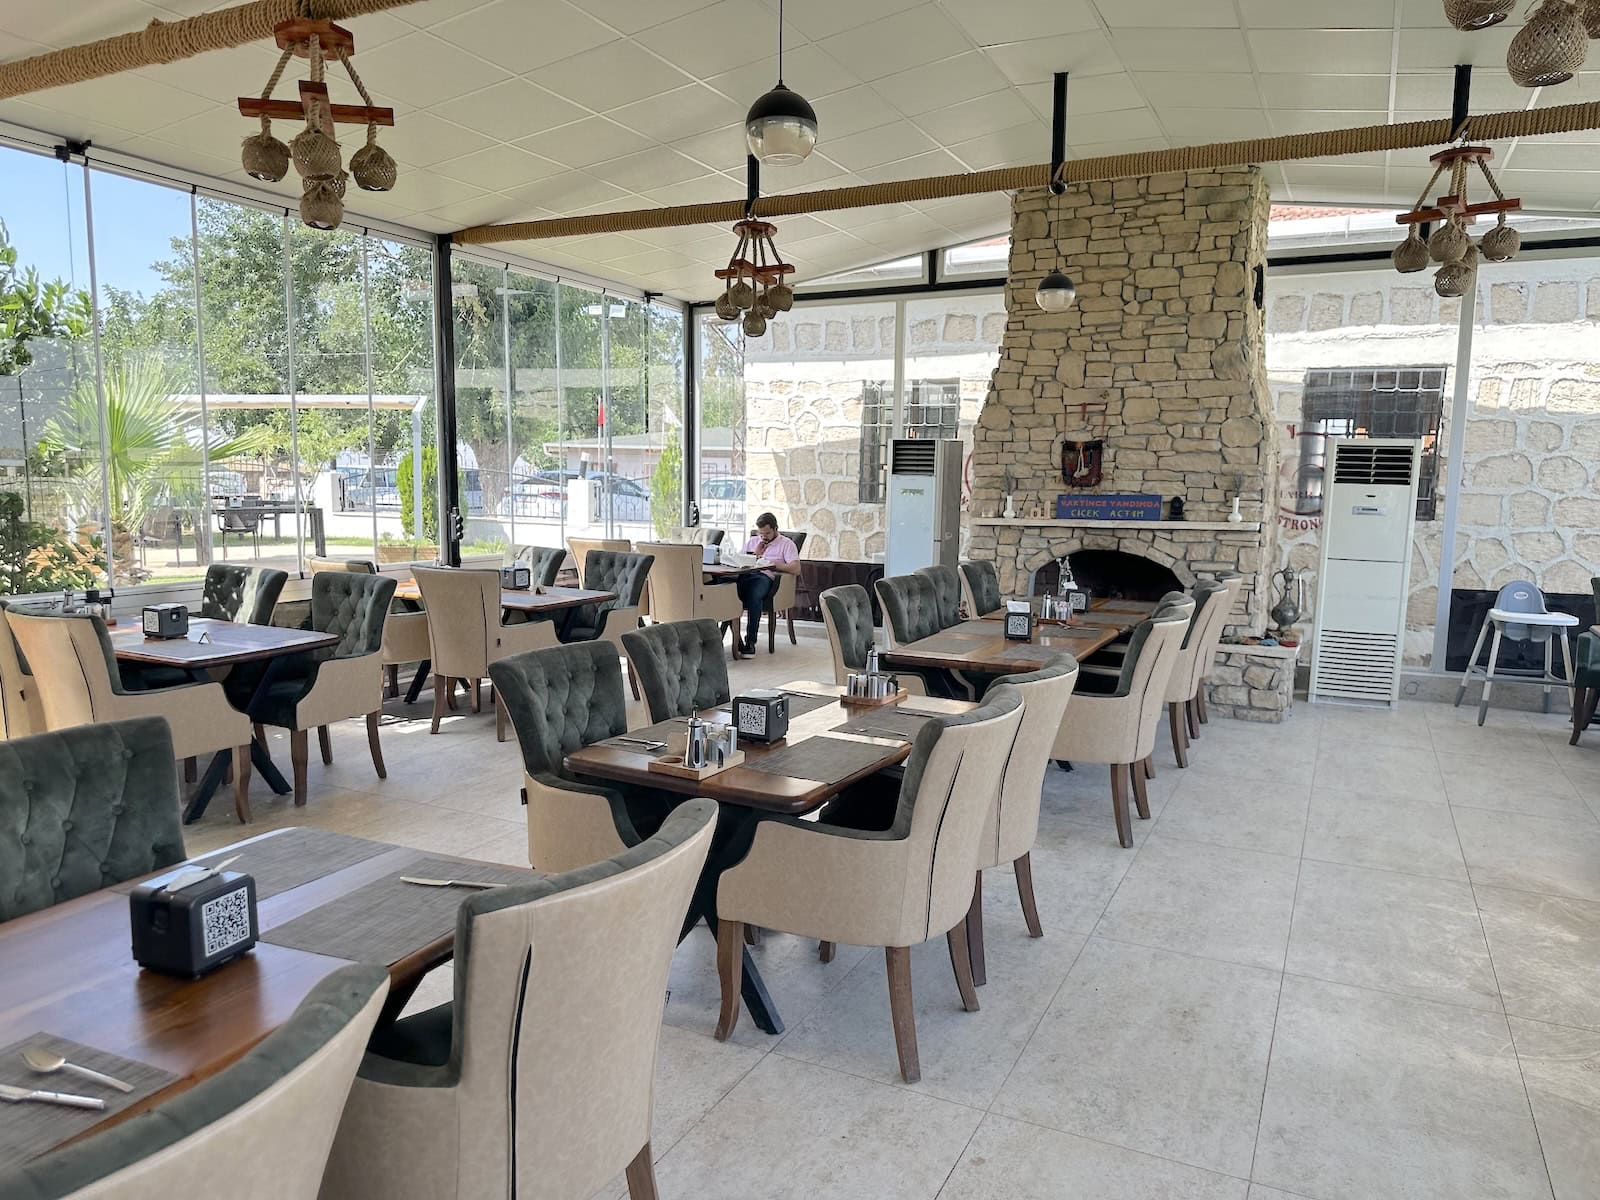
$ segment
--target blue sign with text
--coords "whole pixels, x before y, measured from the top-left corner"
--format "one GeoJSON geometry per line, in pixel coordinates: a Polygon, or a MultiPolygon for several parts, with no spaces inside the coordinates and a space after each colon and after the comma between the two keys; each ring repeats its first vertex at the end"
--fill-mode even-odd
{"type": "Polygon", "coordinates": [[[1058,495],[1056,506],[1056,520],[1147,521],[1162,520],[1163,497],[1156,494],[1121,494],[1091,493],[1058,495]]]}

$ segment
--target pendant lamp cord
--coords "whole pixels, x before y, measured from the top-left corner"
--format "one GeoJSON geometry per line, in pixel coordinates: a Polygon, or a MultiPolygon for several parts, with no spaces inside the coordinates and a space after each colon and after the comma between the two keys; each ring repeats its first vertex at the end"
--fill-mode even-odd
{"type": "Polygon", "coordinates": [[[777,82],[779,86],[783,86],[783,78],[782,74],[784,41],[784,0],[779,0],[778,60],[778,77],[777,82]]]}

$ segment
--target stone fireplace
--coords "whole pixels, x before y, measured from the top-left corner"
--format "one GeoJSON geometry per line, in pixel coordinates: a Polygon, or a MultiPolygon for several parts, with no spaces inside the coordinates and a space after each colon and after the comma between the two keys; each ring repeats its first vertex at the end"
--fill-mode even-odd
{"type": "MultiPolygon", "coordinates": [[[[1083,549],[1069,554],[1068,559],[1074,579],[1079,586],[1093,596],[1115,599],[1154,601],[1171,591],[1183,589],[1184,585],[1173,570],[1154,559],[1116,549],[1083,549]]],[[[1053,558],[1031,571],[1028,595],[1037,596],[1055,592],[1059,581],[1059,560],[1053,558]]]]}
{"type": "MultiPolygon", "coordinates": [[[[1064,553],[1096,569],[1114,572],[1118,555],[1135,556],[1169,572],[1184,589],[1220,571],[1239,570],[1246,580],[1233,631],[1261,633],[1266,625],[1268,575],[1275,561],[1277,445],[1265,369],[1261,282],[1265,266],[1269,196],[1259,168],[1173,173],[1077,186],[1058,197],[1041,188],[1014,196],[1006,326],[1001,356],[974,433],[969,554],[996,562],[1003,592],[1027,593],[1064,553]],[[1063,440],[1104,439],[1104,475],[1092,492],[1151,493],[1185,500],[1186,521],[1052,521],[1056,495],[1065,492],[1059,451],[1063,440]],[[1077,281],[1078,303],[1063,314],[1042,312],[1033,301],[1041,277],[1059,266],[1077,281]],[[999,517],[1008,488],[1015,496],[1019,517],[999,517]],[[1234,495],[1241,496],[1242,523],[1227,522],[1234,495]]],[[[1143,586],[1150,573],[1129,569],[1123,584],[1104,577],[1102,588],[1143,586]]]]}

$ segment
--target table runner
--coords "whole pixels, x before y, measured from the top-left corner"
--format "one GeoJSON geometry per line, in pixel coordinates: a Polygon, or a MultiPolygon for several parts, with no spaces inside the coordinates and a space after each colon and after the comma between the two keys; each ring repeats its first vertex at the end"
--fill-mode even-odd
{"type": "Polygon", "coordinates": [[[44,1033],[36,1033],[0,1049],[0,1084],[101,1098],[107,1102],[105,1110],[93,1110],[30,1102],[14,1103],[0,1102],[0,1167],[24,1162],[46,1152],[172,1083],[177,1076],[161,1069],[44,1033]],[[132,1085],[133,1091],[125,1094],[63,1070],[45,1074],[32,1071],[21,1057],[24,1047],[39,1046],[74,1063],[101,1072],[132,1085]]]}
{"type": "Polygon", "coordinates": [[[533,882],[540,874],[527,869],[452,858],[420,855],[403,868],[263,933],[261,941],[343,959],[388,966],[455,930],[457,909],[476,889],[425,887],[401,882],[401,876],[470,880],[508,884],[533,882]]]}
{"type": "MultiPolygon", "coordinates": [[[[239,848],[215,852],[195,859],[196,864],[211,865],[238,854],[239,858],[227,870],[253,875],[258,902],[334,873],[395,848],[383,843],[317,829],[296,827],[239,848]]],[[[112,891],[131,892],[135,882],[114,885],[112,891]]]]}
{"type": "Polygon", "coordinates": [[[885,746],[833,737],[818,736],[805,739],[769,754],[746,759],[743,768],[771,774],[817,781],[823,783],[836,783],[886,760],[898,751],[885,746]]]}
{"type": "Polygon", "coordinates": [[[863,713],[835,729],[836,733],[850,733],[868,736],[896,738],[907,741],[913,741],[926,723],[936,717],[934,713],[886,707],[863,713]]]}

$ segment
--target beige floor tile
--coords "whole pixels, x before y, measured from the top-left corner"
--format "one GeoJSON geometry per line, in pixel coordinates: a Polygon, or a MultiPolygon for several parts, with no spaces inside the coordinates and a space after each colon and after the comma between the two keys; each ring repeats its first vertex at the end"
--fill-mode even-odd
{"type": "Polygon", "coordinates": [[[1453,806],[1466,806],[1590,823],[1595,818],[1568,777],[1550,756],[1488,758],[1440,753],[1439,767],[1447,798],[1453,806]]]}
{"type": "Polygon", "coordinates": [[[1511,1028],[1556,1200],[1580,1200],[1600,1195],[1600,1033],[1590,1030],[1577,1030],[1512,1018],[1511,1028]]]}
{"type": "Polygon", "coordinates": [[[1600,901],[1600,828],[1589,822],[1574,822],[1463,807],[1452,810],[1470,876],[1475,885],[1493,886],[1600,901]]]}
{"type": "Polygon", "coordinates": [[[812,1065],[768,1055],[660,1160],[657,1173],[662,1196],[715,1200],[926,1200],[935,1197],[981,1119],[981,1111],[812,1065]]]}
{"type": "Polygon", "coordinates": [[[986,1116],[941,1193],[938,1200],[1059,1200],[1063,1197],[1092,1197],[1096,1200],[1244,1200],[1248,1186],[1245,1181],[992,1114],[986,1116]]]}
{"type": "MultiPolygon", "coordinates": [[[[1031,856],[1034,889],[1042,926],[1047,933],[1061,929],[1091,933],[1134,859],[1134,852],[1119,847],[1109,811],[1102,821],[1092,822],[1042,815],[1038,838],[1031,856]]],[[[985,892],[1014,892],[1014,877],[1006,867],[985,871],[985,892]]]]}
{"type": "Polygon", "coordinates": [[[1290,928],[1299,859],[1167,837],[1157,830],[1140,849],[1095,930],[1098,936],[1281,971],[1290,928]]]}
{"type": "Polygon", "coordinates": [[[1249,1174],[1279,986],[1276,972],[1091,938],[994,1104],[994,1113],[1243,1178],[1249,1174]]]}
{"type": "Polygon", "coordinates": [[[1409,1200],[1473,1200],[1490,1197],[1533,1197],[1549,1195],[1544,1166],[1504,1016],[1292,977],[1284,978],[1252,1179],[1315,1197],[1405,1197],[1409,1200]]]}
{"type": "Polygon", "coordinates": [[[1308,861],[1302,866],[1286,965],[1290,973],[1498,1012],[1501,1002],[1472,891],[1468,884],[1308,861]]]}
{"type": "Polygon", "coordinates": [[[1436,760],[1418,747],[1390,746],[1362,746],[1359,737],[1353,736],[1338,742],[1320,744],[1317,754],[1314,783],[1318,789],[1339,791],[1361,795],[1388,795],[1423,800],[1443,801],[1445,797],[1436,760]]]}
{"type": "Polygon", "coordinates": [[[1305,858],[1463,881],[1468,877],[1452,815],[1446,805],[1389,796],[1366,796],[1338,790],[1313,789],[1304,845],[1305,858]]]}
{"type": "Polygon", "coordinates": [[[1600,903],[1484,887],[1478,887],[1476,895],[1507,1012],[1524,1017],[1600,1030],[1600,903]]]}
{"type": "Polygon", "coordinates": [[[1244,849],[1296,856],[1301,853],[1310,795],[1310,783],[1283,782],[1249,779],[1223,781],[1215,779],[1190,779],[1181,775],[1175,792],[1154,824],[1162,835],[1244,849]]]}

